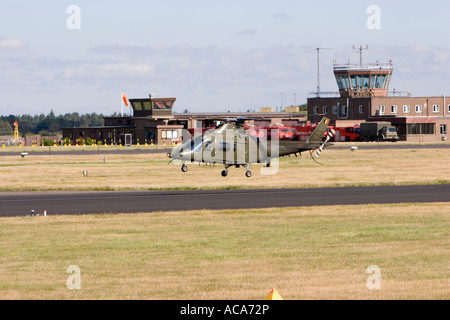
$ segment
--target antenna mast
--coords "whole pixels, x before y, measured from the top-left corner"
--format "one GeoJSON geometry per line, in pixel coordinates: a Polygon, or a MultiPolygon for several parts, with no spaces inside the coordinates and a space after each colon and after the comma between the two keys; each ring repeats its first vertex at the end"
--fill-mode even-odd
{"type": "Polygon", "coordinates": [[[360,57],[360,67],[362,67],[362,54],[363,50],[368,50],[368,46],[367,44],[365,48],[363,48],[360,44],[360,47],[359,48],[355,48],[355,46],[353,46],[353,49],[357,51],[359,51],[360,57]]]}
{"type": "Polygon", "coordinates": [[[317,97],[319,97],[320,91],[320,50],[329,50],[333,48],[317,48],[303,52],[306,53],[314,51],[317,51],[317,93],[316,91],[317,97]]]}

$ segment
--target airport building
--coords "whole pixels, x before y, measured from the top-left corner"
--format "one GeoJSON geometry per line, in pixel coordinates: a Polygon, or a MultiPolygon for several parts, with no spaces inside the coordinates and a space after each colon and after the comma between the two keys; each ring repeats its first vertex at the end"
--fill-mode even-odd
{"type": "Polygon", "coordinates": [[[356,125],[368,121],[389,121],[396,127],[401,141],[431,142],[446,141],[450,124],[450,100],[445,95],[432,97],[413,97],[410,93],[400,92],[389,92],[389,85],[393,72],[393,65],[391,61],[386,64],[371,64],[363,65],[343,64],[334,64],[334,74],[339,91],[335,93],[325,92],[315,92],[307,99],[308,113],[308,120],[313,123],[319,121],[323,116],[330,117],[332,125],[343,127],[356,125]]]}
{"type": "Polygon", "coordinates": [[[146,144],[168,145],[179,142],[182,137],[182,129],[204,129],[216,125],[218,121],[223,121],[230,118],[249,117],[248,124],[261,125],[279,124],[286,125],[300,125],[306,123],[306,114],[298,112],[294,107],[292,112],[273,112],[270,108],[267,112],[217,113],[173,113],[173,107],[177,98],[156,98],[152,94],[147,98],[129,99],[133,112],[133,116],[104,117],[104,125],[99,127],[75,128],[63,128],[63,139],[69,138],[74,144],[77,140],[89,138],[107,145],[113,144],[117,145],[146,144]]]}
{"type": "Polygon", "coordinates": [[[155,98],[153,94],[146,98],[134,99],[129,100],[133,111],[132,116],[120,117],[104,117],[104,126],[83,128],[63,128],[63,139],[68,138],[73,143],[81,138],[88,138],[108,144],[171,144],[181,140],[182,129],[204,129],[216,125],[218,121],[229,118],[248,117],[247,123],[257,126],[266,126],[271,124],[286,125],[301,125],[307,123],[317,123],[325,116],[331,119],[330,125],[341,127],[355,126],[365,122],[388,121],[397,128],[400,140],[419,142],[431,142],[446,141],[450,127],[450,99],[445,96],[414,97],[408,92],[389,91],[389,85],[394,69],[391,61],[387,63],[363,64],[361,59],[360,64],[334,64],[333,70],[339,92],[321,92],[319,87],[307,100],[307,116],[294,108],[285,108],[285,112],[273,112],[273,108],[261,108],[261,112],[225,113],[173,113],[176,98],[155,98]]]}

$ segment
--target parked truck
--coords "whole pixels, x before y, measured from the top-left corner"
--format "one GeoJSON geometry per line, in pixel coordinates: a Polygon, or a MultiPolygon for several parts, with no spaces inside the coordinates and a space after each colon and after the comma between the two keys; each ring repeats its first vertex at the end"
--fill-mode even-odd
{"type": "Polygon", "coordinates": [[[398,133],[396,127],[389,122],[365,122],[360,124],[360,134],[361,140],[366,141],[397,141],[399,138],[398,133]]]}

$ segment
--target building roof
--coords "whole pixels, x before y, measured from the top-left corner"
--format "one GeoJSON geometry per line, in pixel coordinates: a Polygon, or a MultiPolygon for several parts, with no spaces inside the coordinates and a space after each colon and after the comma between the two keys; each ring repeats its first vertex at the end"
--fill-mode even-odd
{"type": "Polygon", "coordinates": [[[306,117],[306,113],[300,113],[278,112],[225,112],[220,113],[172,113],[178,119],[189,119],[193,118],[202,119],[214,119],[218,118],[221,119],[242,117],[246,117],[250,119],[259,119],[282,118],[293,118],[306,117]]]}

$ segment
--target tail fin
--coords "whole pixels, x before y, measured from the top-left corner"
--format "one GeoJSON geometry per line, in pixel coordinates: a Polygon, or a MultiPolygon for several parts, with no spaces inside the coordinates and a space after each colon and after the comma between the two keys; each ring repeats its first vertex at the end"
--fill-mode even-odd
{"type": "Polygon", "coordinates": [[[307,143],[322,143],[323,139],[324,139],[324,135],[327,130],[327,126],[330,120],[329,118],[323,117],[322,119],[310,136],[307,141],[307,143]]]}
{"type": "Polygon", "coordinates": [[[330,129],[324,138],[324,135],[327,130],[327,126],[329,122],[329,118],[323,118],[317,127],[313,132],[308,140],[308,142],[312,148],[310,151],[311,156],[314,161],[320,164],[314,157],[318,158],[325,147],[329,145],[329,140],[333,137],[335,133],[334,129],[330,129]]]}

